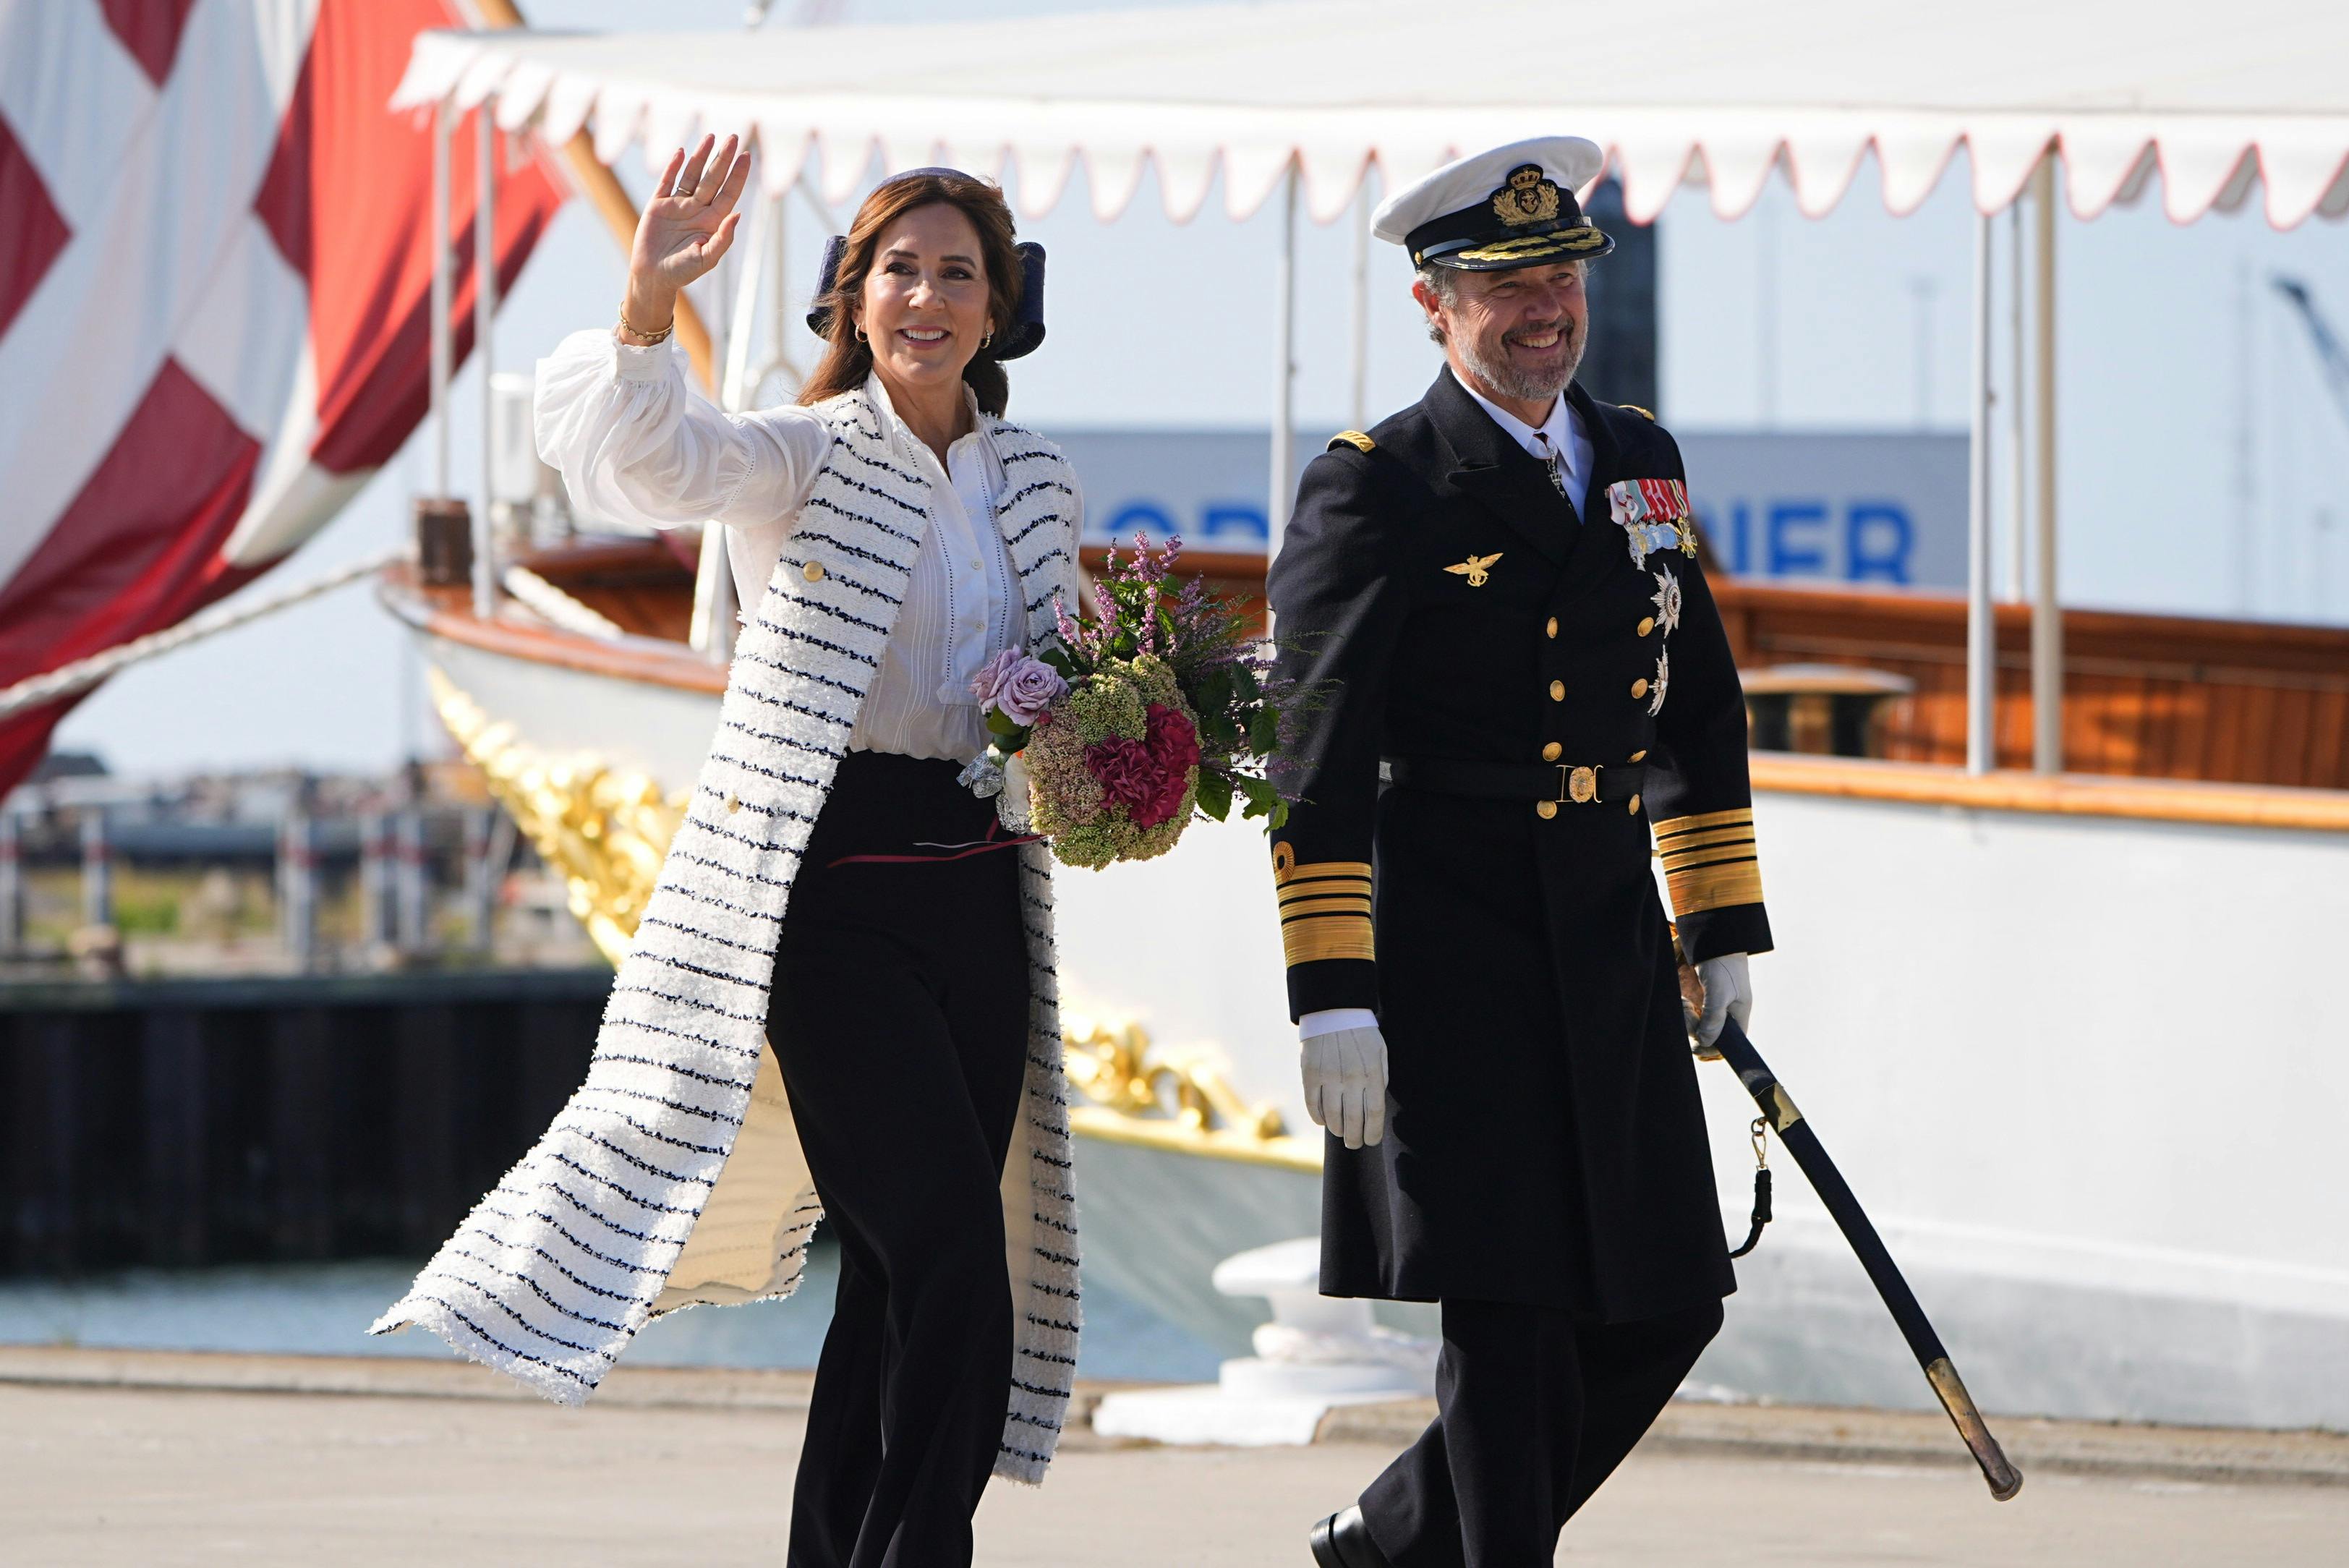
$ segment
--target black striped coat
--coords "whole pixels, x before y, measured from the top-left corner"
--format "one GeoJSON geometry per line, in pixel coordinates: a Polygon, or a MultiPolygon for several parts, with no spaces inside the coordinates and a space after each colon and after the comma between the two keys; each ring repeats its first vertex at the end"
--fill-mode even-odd
{"type": "MultiPolygon", "coordinates": [[[[928,525],[927,482],[895,459],[861,389],[817,406],[833,433],[831,451],[735,653],[714,742],[605,1007],[588,1077],[541,1140],[481,1202],[373,1332],[419,1325],[561,1404],[584,1402],[647,1320],[681,1307],[787,1296],[797,1287],[820,1210],[764,1028],[774,951],[793,876],[875,673],[928,525]]],[[[1024,1097],[1004,1176],[1004,1211],[1015,1309],[1016,1356],[997,1475],[1036,1483],[1055,1449],[1073,1377],[1079,1331],[1078,1244],[1054,963],[1050,854],[1033,844],[1019,850],[1032,998],[1024,1097]]],[[[1073,476],[1056,448],[1016,425],[987,421],[1010,483],[996,514],[1018,576],[1031,648],[1055,628],[1055,595],[1075,605],[1077,514],[1073,476]]]]}

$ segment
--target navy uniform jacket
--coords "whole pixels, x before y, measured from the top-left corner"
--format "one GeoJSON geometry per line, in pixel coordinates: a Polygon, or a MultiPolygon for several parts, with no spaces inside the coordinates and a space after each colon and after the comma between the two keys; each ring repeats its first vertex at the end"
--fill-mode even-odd
{"type": "Polygon", "coordinates": [[[1668,523],[1634,533],[1613,519],[1609,488],[1621,481],[1683,481],[1677,446],[1650,417],[1568,391],[1596,450],[1580,519],[1544,470],[1464,391],[1446,369],[1419,403],[1361,435],[1350,431],[1309,466],[1268,586],[1284,674],[1325,685],[1300,742],[1282,758],[1286,784],[1302,797],[1273,840],[1291,1011],[1374,1007],[1390,1046],[1389,1130],[1381,1146],[1351,1152],[1331,1137],[1325,1165],[1322,1288],[1332,1295],[1532,1302],[1614,1322],[1670,1312],[1734,1289],[1651,854],[1661,853],[1690,958],[1770,948],[1753,839],[1743,697],[1724,632],[1702,573],[1668,523]],[[1548,765],[1548,798],[1479,798],[1380,777],[1385,759],[1548,765]],[[1573,800],[1579,768],[1597,797],[1573,800]]]}

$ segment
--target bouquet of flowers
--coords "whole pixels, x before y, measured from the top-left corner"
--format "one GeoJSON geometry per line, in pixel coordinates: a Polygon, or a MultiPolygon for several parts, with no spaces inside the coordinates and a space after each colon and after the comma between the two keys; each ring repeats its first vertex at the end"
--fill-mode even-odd
{"type": "Polygon", "coordinates": [[[1239,801],[1244,817],[1281,825],[1289,804],[1268,774],[1295,694],[1269,677],[1268,655],[1246,639],[1246,616],[1236,600],[1213,595],[1199,577],[1170,582],[1181,539],[1154,553],[1138,535],[1133,557],[1122,565],[1113,547],[1095,593],[1094,615],[1081,620],[1059,605],[1058,636],[1033,655],[1011,649],[997,654],[972,682],[994,740],[964,776],[977,794],[999,796],[999,810],[1008,827],[1046,837],[1061,862],[1087,867],[1154,857],[1172,848],[1195,813],[1221,822],[1239,801]]]}

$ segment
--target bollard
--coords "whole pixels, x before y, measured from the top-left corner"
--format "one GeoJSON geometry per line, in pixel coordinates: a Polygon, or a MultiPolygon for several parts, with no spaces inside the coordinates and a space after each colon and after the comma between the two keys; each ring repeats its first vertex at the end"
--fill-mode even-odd
{"type": "Polygon", "coordinates": [[[307,813],[297,806],[290,811],[281,826],[278,853],[281,938],[296,968],[307,970],[315,961],[316,946],[316,857],[315,826],[307,813]]]}
{"type": "Polygon", "coordinates": [[[14,955],[22,950],[24,942],[25,898],[22,867],[22,821],[17,813],[0,808],[0,956],[14,955]]]}
{"type": "Polygon", "coordinates": [[[429,936],[429,893],[422,811],[412,807],[398,815],[396,875],[397,942],[403,953],[420,954],[426,950],[429,936]]]}
{"type": "Polygon", "coordinates": [[[114,924],[112,857],[106,831],[105,807],[94,804],[84,807],[81,817],[83,922],[86,927],[110,927],[114,924]]]}
{"type": "Polygon", "coordinates": [[[388,857],[389,837],[386,819],[379,812],[362,815],[359,823],[360,859],[360,941],[363,949],[375,953],[389,944],[391,934],[389,913],[391,893],[388,857]]]}

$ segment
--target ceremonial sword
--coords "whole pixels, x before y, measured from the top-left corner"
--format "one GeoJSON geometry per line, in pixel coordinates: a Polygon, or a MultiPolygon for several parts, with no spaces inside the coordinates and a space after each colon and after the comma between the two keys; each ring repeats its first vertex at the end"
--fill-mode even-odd
{"type": "Polygon", "coordinates": [[[1982,1470],[1995,1501],[2005,1501],[2018,1493],[2023,1478],[2005,1456],[1961,1381],[1940,1339],[1869,1220],[1789,1096],[1733,1019],[1725,1019],[1714,1044],[1796,1161],[1847,1239],[1889,1311],[1930,1385],[1982,1470]]]}

